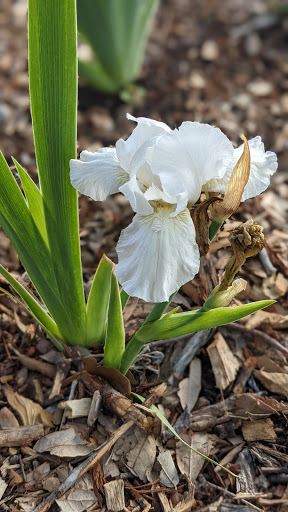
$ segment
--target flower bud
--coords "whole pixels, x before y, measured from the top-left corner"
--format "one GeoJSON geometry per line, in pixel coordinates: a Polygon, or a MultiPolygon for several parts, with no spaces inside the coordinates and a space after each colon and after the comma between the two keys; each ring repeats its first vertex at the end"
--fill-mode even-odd
{"type": "Polygon", "coordinates": [[[235,296],[241,292],[241,291],[245,290],[247,283],[244,279],[240,278],[234,281],[227,289],[222,291],[218,291],[220,285],[217,286],[211,293],[206,301],[202,307],[202,311],[207,311],[211,309],[223,307],[228,306],[235,296]]]}

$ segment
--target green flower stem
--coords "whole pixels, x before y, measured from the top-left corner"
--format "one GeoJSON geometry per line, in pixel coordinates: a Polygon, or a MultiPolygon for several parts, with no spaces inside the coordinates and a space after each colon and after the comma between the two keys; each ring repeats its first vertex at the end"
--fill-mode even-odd
{"type": "MultiPolygon", "coordinates": [[[[134,335],[131,339],[126,348],[122,357],[120,371],[125,375],[129,369],[144,346],[145,342],[141,341],[137,337],[137,335],[141,334],[141,330],[144,325],[150,322],[158,320],[165,312],[170,303],[171,303],[177,292],[176,292],[171,295],[168,302],[166,302],[155,304],[152,310],[145,320],[140,328],[134,335]]],[[[212,221],[210,225],[209,233],[209,237],[212,242],[213,239],[221,227],[223,223],[217,223],[216,221],[212,221]]],[[[124,309],[127,299],[125,303],[124,301],[126,293],[124,291],[123,295],[123,300],[121,291],[121,300],[123,309],[124,309]],[[124,303],[124,307],[123,306],[123,301],[124,303]]]]}
{"type": "Polygon", "coordinates": [[[122,358],[121,363],[120,371],[125,375],[131,366],[142,349],[145,343],[137,338],[137,334],[140,334],[142,326],[150,322],[158,320],[165,312],[167,308],[174,298],[177,292],[175,292],[170,296],[169,301],[155,304],[152,310],[145,320],[140,328],[131,339],[126,348],[122,358]]]}
{"type": "Polygon", "coordinates": [[[211,242],[212,242],[216,235],[219,229],[222,227],[223,223],[224,222],[219,223],[214,220],[213,219],[209,227],[209,238],[211,242]]]}
{"type": "Polygon", "coordinates": [[[165,312],[167,308],[170,304],[174,298],[177,293],[177,291],[171,295],[169,299],[169,301],[155,304],[152,310],[145,320],[144,319],[143,325],[149,322],[151,322],[159,319],[165,312]]]}
{"type": "Polygon", "coordinates": [[[123,375],[127,375],[126,374],[135,360],[142,349],[145,343],[137,338],[137,333],[139,333],[141,327],[133,336],[128,344],[122,357],[121,363],[120,370],[123,375]]]}

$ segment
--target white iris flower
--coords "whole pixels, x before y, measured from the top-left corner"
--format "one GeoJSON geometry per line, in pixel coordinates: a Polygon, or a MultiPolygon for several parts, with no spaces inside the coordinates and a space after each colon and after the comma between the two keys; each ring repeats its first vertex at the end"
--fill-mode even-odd
{"type": "MultiPolygon", "coordinates": [[[[202,191],[224,192],[235,164],[243,151],[240,146],[236,151],[229,140],[220,130],[209,125],[195,122],[184,122],[179,129],[171,130],[166,124],[145,118],[134,118],[128,114],[128,118],[137,122],[137,126],[126,141],[120,139],[114,148],[104,148],[94,153],[83,151],[80,155],[80,160],[70,160],[71,183],[79,191],[95,200],[102,201],[109,195],[120,191],[126,196],[136,214],[131,224],[123,230],[116,248],[119,260],[114,272],[127,294],[141,298],[148,302],[164,302],[184,284],[195,276],[199,269],[199,252],[195,237],[195,230],[188,208],[198,200],[202,191]]],[[[251,153],[251,174],[244,191],[243,200],[258,194],[267,188],[270,176],[276,169],[276,155],[269,152],[265,153],[260,137],[249,142],[251,153]]]]}

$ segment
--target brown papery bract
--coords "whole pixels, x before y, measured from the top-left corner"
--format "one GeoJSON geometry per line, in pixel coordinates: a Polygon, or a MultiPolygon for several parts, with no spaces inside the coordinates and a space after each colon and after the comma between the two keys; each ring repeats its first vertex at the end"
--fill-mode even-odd
{"type": "Polygon", "coordinates": [[[239,159],[233,170],[224,195],[223,201],[215,202],[211,208],[211,214],[213,219],[220,223],[228,218],[236,211],[240,204],[244,189],[248,181],[250,174],[250,149],[246,138],[242,133],[241,138],[244,142],[244,148],[243,153],[239,159]]]}

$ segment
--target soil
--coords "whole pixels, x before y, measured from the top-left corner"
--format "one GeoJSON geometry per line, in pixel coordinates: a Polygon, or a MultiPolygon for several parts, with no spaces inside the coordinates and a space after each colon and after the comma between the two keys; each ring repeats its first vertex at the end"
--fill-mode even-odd
{"type": "MultiPolygon", "coordinates": [[[[259,256],[247,261],[239,275],[248,281],[246,289],[237,297],[236,304],[268,298],[278,301],[264,311],[231,326],[215,330],[196,340],[198,351],[191,356],[188,339],[152,344],[132,368],[132,389],[154,400],[182,437],[197,448],[242,477],[236,478],[191,454],[166,428],[153,435],[136,427],[120,438],[122,453],[117,440],[113,449],[98,463],[61,499],[54,500],[50,510],[108,510],[110,482],[125,484],[125,510],[248,512],[254,510],[285,512],[288,508],[288,459],[286,430],[288,405],[288,341],[287,336],[288,248],[288,178],[285,171],[288,154],[288,14],[286,1],[252,0],[248,2],[237,0],[166,0],[161,3],[148,45],[143,68],[137,84],[146,90],[145,96],[130,104],[123,103],[117,96],[105,96],[79,81],[78,150],[96,150],[129,136],[134,124],[126,119],[126,112],[163,121],[173,128],[185,121],[199,121],[218,126],[236,145],[240,145],[239,134],[244,133],[249,139],[261,134],[266,149],[278,153],[279,167],[268,190],[259,197],[246,201],[226,224],[214,242],[197,278],[183,287],[172,304],[185,311],[204,303],[214,281],[218,280],[230,256],[228,236],[232,228],[251,218],[263,225],[267,248],[259,256]],[[140,460],[151,469],[143,473],[132,460],[139,445],[144,446],[140,460]],[[153,389],[162,382],[166,384],[166,390],[153,389]],[[181,354],[187,364],[177,366],[181,354]]],[[[111,382],[111,376],[97,377],[83,357],[101,361],[101,351],[92,347],[91,353],[79,348],[64,356],[58,354],[39,328],[21,307],[0,291],[0,441],[8,428],[45,425],[41,435],[28,430],[28,440],[15,445],[3,444],[0,453],[0,509],[8,512],[31,511],[64,481],[66,477],[88,457],[89,447],[101,445],[122,425],[117,411],[106,400],[96,423],[89,424],[86,413],[79,417],[60,416],[59,403],[96,398],[97,392],[103,395],[103,382],[111,382]],[[73,457],[55,447],[48,454],[35,450],[35,441],[54,431],[74,434],[78,451],[73,457]]],[[[27,0],[2,0],[0,8],[0,120],[1,148],[12,169],[11,154],[37,179],[29,104],[26,24],[27,0]]],[[[100,204],[80,196],[81,249],[85,284],[91,278],[103,253],[117,262],[115,246],[121,230],[131,222],[133,214],[125,197],[117,195],[100,204]]],[[[130,300],[125,313],[127,340],[135,332],[151,309],[151,304],[130,300]]],[[[27,279],[17,256],[4,233],[0,230],[0,262],[18,278],[27,279]]],[[[128,404],[121,419],[130,420],[128,404]]],[[[0,287],[10,290],[7,284],[0,277],[0,287]]]]}

